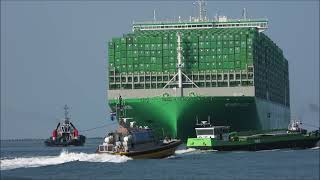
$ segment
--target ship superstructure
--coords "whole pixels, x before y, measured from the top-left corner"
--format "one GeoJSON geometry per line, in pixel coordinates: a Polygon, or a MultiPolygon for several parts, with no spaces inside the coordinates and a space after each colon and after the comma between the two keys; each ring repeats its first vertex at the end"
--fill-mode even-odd
{"type": "Polygon", "coordinates": [[[276,128],[285,128],[289,125],[290,113],[288,63],[281,50],[268,36],[263,33],[268,27],[268,19],[248,19],[244,10],[243,19],[229,19],[225,16],[217,16],[213,19],[207,19],[203,1],[198,1],[199,9],[199,17],[191,18],[187,21],[179,20],[175,22],[154,21],[150,22],[134,22],[133,27],[133,32],[124,35],[120,38],[114,38],[108,43],[109,77],[109,88],[108,95],[110,107],[115,111],[116,107],[116,99],[120,94],[124,100],[127,111],[130,117],[141,120],[142,124],[149,126],[158,131],[159,135],[164,134],[185,139],[194,135],[193,128],[195,117],[204,118],[209,115],[215,119],[216,125],[228,125],[233,130],[267,129],[276,128]]]}

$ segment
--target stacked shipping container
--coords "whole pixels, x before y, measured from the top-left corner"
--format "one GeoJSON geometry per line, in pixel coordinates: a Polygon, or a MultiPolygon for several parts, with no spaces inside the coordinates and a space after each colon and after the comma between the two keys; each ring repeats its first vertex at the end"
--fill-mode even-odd
{"type": "MultiPolygon", "coordinates": [[[[253,64],[253,42],[254,38],[257,33],[255,29],[246,29],[217,29],[195,30],[181,30],[182,34],[182,60],[185,65],[184,67],[186,71],[191,72],[205,71],[209,72],[222,72],[228,70],[235,70],[246,69],[248,64],[253,64]]],[[[134,34],[128,34],[121,38],[114,38],[109,44],[109,65],[111,69],[114,68],[116,73],[130,73],[159,72],[175,72],[177,59],[177,42],[176,31],[142,31],[134,34]]]]}
{"type": "MultiPolygon", "coordinates": [[[[109,82],[111,89],[129,88],[130,89],[141,88],[140,85],[117,85],[122,79],[133,78],[138,75],[141,81],[140,75],[144,75],[142,81],[149,77],[149,81],[159,81],[157,75],[162,74],[161,81],[168,80],[177,70],[176,66],[177,62],[177,31],[181,32],[182,42],[182,62],[184,63],[183,72],[193,77],[193,74],[204,74],[204,79],[207,74],[214,75],[209,79],[219,79],[222,75],[222,80],[226,79],[236,80],[228,83],[218,82],[208,85],[209,87],[230,86],[255,86],[256,96],[278,102],[289,106],[289,93],[288,62],[283,56],[282,50],[263,33],[259,33],[256,28],[226,28],[222,29],[214,28],[208,29],[182,30],[164,30],[138,31],[132,34],[127,34],[120,38],[114,38],[108,43],[109,55],[109,82]],[[250,81],[236,82],[237,79],[247,79],[250,81]],[[168,75],[168,78],[163,78],[163,75],[168,75]],[[238,78],[238,72],[242,76],[238,78]],[[146,74],[151,76],[145,76],[146,74]]],[[[149,84],[148,88],[163,88],[163,82],[160,86],[149,84]]],[[[198,87],[207,87],[206,83],[198,82],[198,87]]],[[[131,79],[130,82],[135,81],[131,79]]]]}

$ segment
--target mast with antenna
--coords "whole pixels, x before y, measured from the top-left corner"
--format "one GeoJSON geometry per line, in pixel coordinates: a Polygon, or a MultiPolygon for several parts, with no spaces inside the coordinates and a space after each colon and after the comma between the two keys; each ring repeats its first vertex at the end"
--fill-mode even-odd
{"type": "Polygon", "coordinates": [[[67,103],[64,107],[65,113],[64,111],[65,119],[66,120],[70,119],[69,118],[68,116],[69,112],[68,113],[69,107],[68,108],[67,103]]]}
{"type": "Polygon", "coordinates": [[[178,44],[177,51],[177,56],[178,64],[177,62],[178,74],[178,85],[179,89],[182,89],[182,73],[181,69],[183,66],[181,59],[181,53],[182,49],[181,46],[181,36],[179,32],[177,34],[177,46],[178,44]]]}
{"type": "Polygon", "coordinates": [[[194,4],[198,6],[199,8],[199,21],[206,21],[207,19],[207,12],[206,7],[205,9],[206,4],[205,0],[197,0],[194,4]]]}
{"type": "Polygon", "coordinates": [[[242,12],[243,19],[246,19],[246,8],[243,8],[243,14],[242,12]]]}

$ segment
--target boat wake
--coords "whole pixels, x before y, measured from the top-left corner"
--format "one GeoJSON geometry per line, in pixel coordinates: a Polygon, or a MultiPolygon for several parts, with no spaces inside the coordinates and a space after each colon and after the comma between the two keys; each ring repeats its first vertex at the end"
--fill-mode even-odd
{"type": "Polygon", "coordinates": [[[181,158],[181,157],[195,154],[206,153],[217,152],[219,151],[213,150],[201,150],[193,148],[188,148],[186,149],[179,149],[175,151],[175,154],[169,157],[168,158],[168,159],[172,159],[181,158]]]}
{"type": "Polygon", "coordinates": [[[192,148],[190,148],[186,149],[186,147],[182,145],[182,146],[175,151],[174,155],[172,155],[166,158],[169,159],[177,159],[182,157],[183,156],[193,154],[197,152],[199,152],[199,150],[192,148]]]}
{"type": "Polygon", "coordinates": [[[198,150],[193,148],[190,148],[186,149],[180,149],[175,151],[175,154],[178,155],[190,153],[195,152],[200,150],[198,150]]]}
{"type": "Polygon", "coordinates": [[[79,153],[69,152],[65,150],[64,150],[57,156],[45,156],[31,157],[23,158],[5,159],[1,159],[1,170],[9,170],[19,168],[40,167],[42,166],[55,165],[76,161],[91,162],[104,162],[121,163],[130,160],[130,158],[123,156],[118,155],[102,154],[95,154],[79,153]]]}
{"type": "Polygon", "coordinates": [[[283,149],[269,149],[267,150],[260,150],[255,152],[268,152],[281,151],[283,149]]]}

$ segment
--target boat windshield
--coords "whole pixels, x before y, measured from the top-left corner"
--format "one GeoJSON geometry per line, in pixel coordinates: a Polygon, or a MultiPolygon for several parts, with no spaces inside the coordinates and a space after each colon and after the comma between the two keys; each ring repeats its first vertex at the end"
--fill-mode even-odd
{"type": "Polygon", "coordinates": [[[214,133],[213,129],[197,129],[196,131],[197,135],[213,135],[214,133]]]}

